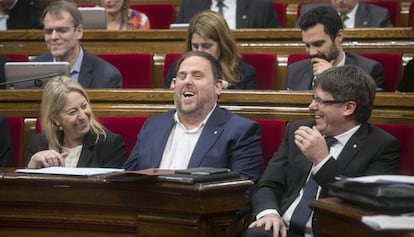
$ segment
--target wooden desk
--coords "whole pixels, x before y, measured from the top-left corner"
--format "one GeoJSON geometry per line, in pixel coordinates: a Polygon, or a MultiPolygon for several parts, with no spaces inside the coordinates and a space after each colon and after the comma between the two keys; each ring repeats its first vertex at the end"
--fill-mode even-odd
{"type": "Polygon", "coordinates": [[[235,219],[235,212],[245,205],[244,192],[254,184],[250,180],[239,180],[216,183],[195,184],[195,185],[156,182],[138,183],[109,183],[104,181],[102,176],[88,177],[50,175],[16,174],[14,170],[2,168],[0,172],[0,236],[28,236],[32,237],[41,236],[101,236],[155,236],[159,237],[186,236],[202,237],[213,236],[223,236],[232,237],[236,236],[237,223],[235,219]]]}
{"type": "Polygon", "coordinates": [[[325,237],[348,237],[352,236],[357,237],[361,236],[367,237],[371,236],[380,237],[410,237],[414,236],[414,230],[396,231],[376,231],[368,227],[364,224],[361,221],[362,216],[369,215],[377,215],[379,212],[363,208],[349,203],[337,198],[324,198],[310,203],[310,207],[315,211],[321,233],[325,237]]]}

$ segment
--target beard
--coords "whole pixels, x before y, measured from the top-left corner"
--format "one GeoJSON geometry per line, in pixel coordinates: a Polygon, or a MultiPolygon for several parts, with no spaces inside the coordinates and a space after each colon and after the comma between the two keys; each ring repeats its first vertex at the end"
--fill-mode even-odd
{"type": "Polygon", "coordinates": [[[336,59],[338,57],[339,53],[339,51],[336,45],[334,44],[332,44],[328,53],[327,54],[319,53],[315,55],[311,55],[310,58],[318,58],[323,59],[329,62],[336,59]]]}

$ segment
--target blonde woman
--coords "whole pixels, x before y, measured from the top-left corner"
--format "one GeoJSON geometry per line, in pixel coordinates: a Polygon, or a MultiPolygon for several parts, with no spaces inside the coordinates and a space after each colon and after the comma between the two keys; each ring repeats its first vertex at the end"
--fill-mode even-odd
{"type": "Polygon", "coordinates": [[[150,22],[148,17],[142,12],[131,9],[129,7],[130,0],[100,0],[101,6],[105,8],[106,13],[107,27],[108,30],[146,30],[150,29],[150,22]]]}
{"type": "Polygon", "coordinates": [[[55,166],[76,167],[106,167],[117,168],[121,167],[125,159],[124,139],[119,135],[111,132],[103,127],[95,118],[90,106],[90,100],[85,90],[80,84],[68,77],[64,76],[60,76],[52,79],[47,83],[43,91],[41,107],[41,118],[42,134],[34,134],[30,140],[29,149],[29,159],[28,168],[39,168],[55,166]]]}

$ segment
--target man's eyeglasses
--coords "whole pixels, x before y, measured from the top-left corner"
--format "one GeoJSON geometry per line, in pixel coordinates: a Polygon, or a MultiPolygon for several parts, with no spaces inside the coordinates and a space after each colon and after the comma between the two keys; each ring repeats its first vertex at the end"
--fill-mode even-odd
{"type": "Polygon", "coordinates": [[[57,34],[63,34],[67,33],[70,29],[78,27],[76,26],[72,26],[70,27],[64,27],[48,28],[44,28],[43,30],[45,34],[49,35],[53,33],[54,30],[57,34]]]}
{"type": "Polygon", "coordinates": [[[329,104],[339,104],[349,101],[347,100],[324,100],[318,97],[312,96],[312,101],[313,101],[318,104],[322,105],[329,104]]]}

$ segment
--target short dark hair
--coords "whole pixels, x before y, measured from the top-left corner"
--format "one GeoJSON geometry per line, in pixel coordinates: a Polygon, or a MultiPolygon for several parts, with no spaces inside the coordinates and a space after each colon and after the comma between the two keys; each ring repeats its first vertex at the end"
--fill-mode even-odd
{"type": "Polygon", "coordinates": [[[202,57],[206,59],[210,62],[210,64],[214,78],[214,81],[217,82],[218,80],[223,78],[222,76],[223,74],[221,66],[219,62],[213,56],[208,53],[201,51],[189,51],[185,53],[184,53],[178,61],[176,70],[178,73],[178,70],[182,62],[186,59],[193,56],[197,56],[202,57]]]}
{"type": "Polygon", "coordinates": [[[320,6],[311,9],[302,16],[300,17],[299,26],[302,31],[305,31],[317,25],[318,24],[322,24],[324,27],[324,32],[329,35],[332,40],[335,39],[339,31],[343,29],[343,24],[337,12],[333,7],[329,6],[320,6]]]}
{"type": "Polygon", "coordinates": [[[43,12],[41,17],[41,21],[43,25],[44,23],[44,19],[46,15],[46,14],[50,13],[50,14],[58,16],[63,11],[65,11],[69,13],[72,17],[72,22],[74,26],[78,26],[83,24],[82,16],[80,12],[77,7],[76,3],[74,1],[68,0],[58,0],[50,3],[43,12]]]}
{"type": "Polygon", "coordinates": [[[318,88],[332,95],[336,101],[354,101],[357,106],[353,114],[355,121],[362,123],[367,122],[371,116],[376,92],[376,83],[372,77],[359,67],[352,65],[344,65],[331,68],[318,75],[318,76],[315,80],[314,88],[318,88]]]}

